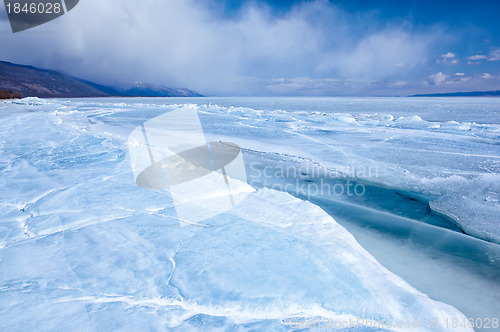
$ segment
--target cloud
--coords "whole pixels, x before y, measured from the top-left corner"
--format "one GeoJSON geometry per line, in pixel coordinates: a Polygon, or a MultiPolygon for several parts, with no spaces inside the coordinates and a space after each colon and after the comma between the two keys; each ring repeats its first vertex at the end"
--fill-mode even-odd
{"type": "Polygon", "coordinates": [[[447,80],[448,76],[442,73],[443,72],[439,72],[435,74],[429,76],[428,80],[429,84],[437,85],[441,84],[447,80]]]}
{"type": "Polygon", "coordinates": [[[489,55],[479,54],[477,54],[467,57],[468,60],[473,60],[471,61],[467,61],[468,66],[469,65],[476,65],[481,63],[481,60],[494,61],[500,61],[500,49],[494,49],[490,51],[489,55]]]}
{"type": "Polygon", "coordinates": [[[395,91],[404,91],[399,95],[405,95],[409,94],[403,89],[415,87],[412,82],[387,80],[386,81],[362,79],[332,79],[328,78],[322,79],[318,79],[307,77],[297,77],[293,78],[282,78],[267,80],[260,80],[259,85],[264,86],[270,91],[275,94],[282,95],[296,95],[297,92],[306,93],[311,96],[318,95],[344,95],[348,96],[371,93],[376,93],[376,95],[395,95],[395,91]]]}
{"type": "Polygon", "coordinates": [[[448,75],[441,73],[443,72],[439,72],[437,73],[429,76],[427,80],[428,83],[432,85],[438,85],[456,83],[461,83],[469,81],[473,77],[469,76],[466,76],[464,73],[458,72],[452,75],[448,75]]]}
{"type": "MultiPolygon", "coordinates": [[[[339,80],[364,87],[366,82],[400,82],[423,77],[426,59],[431,57],[433,45],[446,38],[445,32],[440,27],[415,28],[410,22],[386,21],[369,12],[352,14],[326,1],[308,1],[294,5],[291,10],[279,15],[273,14],[269,7],[259,2],[250,2],[231,17],[224,17],[208,3],[192,0],[145,0],[138,2],[133,0],[82,0],[74,10],[60,18],[37,28],[16,34],[0,33],[0,44],[10,46],[0,48],[0,58],[8,61],[64,70],[76,76],[106,84],[122,81],[129,82],[139,81],[176,87],[187,87],[208,94],[269,94],[273,93],[264,82],[278,78],[308,77],[314,80],[339,80]]],[[[449,52],[442,56],[443,61],[458,61],[454,53],[449,52]]]]}
{"type": "Polygon", "coordinates": [[[477,91],[496,90],[500,89],[500,77],[493,76],[486,73],[469,75],[460,72],[448,75],[441,72],[429,76],[426,80],[420,81],[369,80],[363,79],[316,79],[308,77],[284,78],[258,81],[258,85],[265,86],[267,90],[275,94],[284,95],[294,95],[298,92],[308,91],[308,95],[345,95],[347,96],[367,94],[381,96],[404,96],[422,93],[451,92],[464,91],[477,91]]]}
{"type": "Polygon", "coordinates": [[[500,49],[496,49],[492,51],[491,50],[489,57],[488,56],[488,61],[500,61],[500,49]]]}
{"type": "Polygon", "coordinates": [[[500,90],[500,77],[491,75],[485,73],[481,74],[463,75],[447,75],[440,73],[445,76],[439,75],[433,78],[438,78],[440,84],[435,84],[430,76],[426,81],[421,84],[414,82],[410,91],[420,91],[417,93],[436,93],[476,91],[487,91],[500,90]]]}
{"type": "Polygon", "coordinates": [[[368,36],[362,39],[356,44],[350,52],[344,50],[331,52],[329,56],[325,58],[319,67],[323,70],[332,71],[340,74],[340,77],[358,79],[384,79],[398,77],[403,78],[416,67],[422,66],[426,57],[431,41],[425,36],[417,35],[413,35],[407,32],[396,29],[389,29],[368,36]]]}
{"type": "Polygon", "coordinates": [[[452,52],[448,52],[446,53],[441,55],[436,61],[437,63],[448,64],[454,65],[459,63],[458,59],[456,58],[456,54],[452,52]]]}
{"type": "Polygon", "coordinates": [[[221,19],[213,11],[196,1],[185,0],[181,1],[169,0],[162,1],[146,0],[139,2],[133,0],[81,1],[75,9],[66,15],[41,27],[18,34],[5,34],[0,36],[0,43],[11,47],[0,49],[0,56],[5,59],[50,68],[60,68],[75,75],[105,83],[116,81],[141,81],[196,89],[216,93],[245,89],[245,77],[253,75],[281,74],[296,63],[300,63],[301,67],[310,66],[314,50],[321,50],[318,40],[319,31],[296,12],[282,18],[271,17],[266,8],[255,5],[249,6],[236,18],[228,20],[221,19]],[[36,33],[44,30],[52,32],[45,34],[36,33]]]}
{"type": "Polygon", "coordinates": [[[473,55],[466,58],[469,60],[471,60],[475,61],[479,60],[488,59],[488,56],[480,54],[475,54],[477,55],[473,55]]]}

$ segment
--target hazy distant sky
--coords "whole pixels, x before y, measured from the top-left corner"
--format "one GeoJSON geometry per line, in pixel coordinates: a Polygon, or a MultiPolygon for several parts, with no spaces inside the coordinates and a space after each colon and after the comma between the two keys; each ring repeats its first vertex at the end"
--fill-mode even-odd
{"type": "Polygon", "coordinates": [[[186,87],[210,95],[405,95],[424,92],[444,92],[500,89],[500,1],[446,1],[380,0],[319,1],[154,0],[80,0],[79,4],[69,13],[47,24],[15,34],[11,32],[4,7],[0,6],[0,60],[66,71],[76,76],[105,84],[124,82],[145,82],[174,87],[186,87]]]}

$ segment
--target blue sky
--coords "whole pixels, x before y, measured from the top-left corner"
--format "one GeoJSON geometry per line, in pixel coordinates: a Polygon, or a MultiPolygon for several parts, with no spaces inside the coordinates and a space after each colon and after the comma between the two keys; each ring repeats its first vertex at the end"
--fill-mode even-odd
{"type": "Polygon", "coordinates": [[[260,0],[247,1],[143,0],[81,0],[78,6],[66,15],[37,28],[14,34],[10,33],[4,9],[0,13],[0,59],[62,70],[83,78],[106,84],[138,81],[177,87],[186,87],[211,95],[381,95],[386,96],[422,93],[500,89],[500,1],[380,1],[342,0],[338,1],[260,0]]]}

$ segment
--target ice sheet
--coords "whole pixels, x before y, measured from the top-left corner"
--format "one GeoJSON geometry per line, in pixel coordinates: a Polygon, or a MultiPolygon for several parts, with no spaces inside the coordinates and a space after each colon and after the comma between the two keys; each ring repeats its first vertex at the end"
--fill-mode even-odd
{"type": "MultiPolygon", "coordinates": [[[[278,191],[262,189],[250,194],[236,208],[206,221],[205,226],[193,225],[180,228],[169,192],[146,190],[136,186],[126,153],[127,133],[148,116],[173,109],[177,106],[115,104],[80,101],[25,100],[0,104],[1,179],[0,190],[0,326],[6,330],[142,330],[149,329],[208,330],[231,329],[288,330],[293,322],[329,319],[336,321],[369,320],[373,323],[384,321],[388,330],[409,330],[397,327],[397,322],[422,322],[424,327],[416,330],[445,331],[445,319],[465,319],[464,315],[449,305],[432,300],[383,267],[357,243],[353,236],[317,206],[278,191]],[[440,323],[438,330],[429,326],[437,319],[440,323]]],[[[229,131],[231,121],[223,127],[218,120],[226,114],[231,117],[231,110],[207,107],[202,111],[219,116],[212,124],[229,131]]],[[[234,138],[252,138],[246,130],[253,120],[245,120],[245,124],[232,127],[234,138]]],[[[263,119],[281,127],[280,116],[263,119]]],[[[274,127],[274,137],[288,134],[289,129],[278,130],[274,127]]],[[[298,138],[295,147],[306,150],[307,146],[298,138]]],[[[261,136],[264,141],[267,134],[264,130],[261,136]]],[[[254,126],[255,131],[267,128],[254,126]]],[[[210,131],[215,137],[221,133],[210,131]]]]}

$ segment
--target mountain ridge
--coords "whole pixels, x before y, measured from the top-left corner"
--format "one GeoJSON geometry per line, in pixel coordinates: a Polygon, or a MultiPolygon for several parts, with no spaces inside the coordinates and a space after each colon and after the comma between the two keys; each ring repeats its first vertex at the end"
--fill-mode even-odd
{"type": "Polygon", "coordinates": [[[0,89],[3,90],[21,94],[25,97],[59,98],[80,97],[201,97],[203,95],[195,91],[182,88],[178,89],[143,83],[137,84],[124,84],[120,87],[107,86],[83,79],[55,70],[43,69],[28,65],[17,64],[5,61],[0,61],[0,89]]]}

